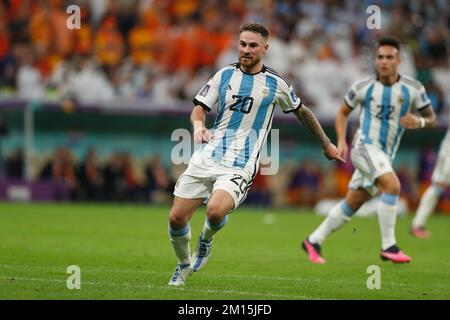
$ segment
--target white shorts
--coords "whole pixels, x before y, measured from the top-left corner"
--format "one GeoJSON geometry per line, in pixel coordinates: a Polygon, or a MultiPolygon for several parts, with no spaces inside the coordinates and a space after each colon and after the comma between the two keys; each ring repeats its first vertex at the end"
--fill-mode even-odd
{"type": "Polygon", "coordinates": [[[433,171],[432,180],[435,183],[440,183],[450,185],[450,131],[448,131],[444,139],[441,144],[439,152],[437,161],[435,167],[433,171]]]}
{"type": "Polygon", "coordinates": [[[375,185],[375,180],[379,177],[390,172],[394,172],[390,159],[385,152],[374,146],[361,143],[356,143],[351,150],[351,159],[354,166],[355,170],[349,183],[349,189],[365,188],[373,197],[378,191],[375,185]]]}
{"type": "Polygon", "coordinates": [[[250,178],[245,175],[242,170],[236,170],[232,168],[226,168],[215,163],[196,162],[191,159],[188,167],[184,173],[179,178],[176,184],[175,189],[173,194],[178,197],[189,199],[197,199],[201,198],[208,199],[214,191],[220,189],[224,190],[230,194],[234,201],[234,210],[245,200],[249,188],[251,184],[250,178]]]}

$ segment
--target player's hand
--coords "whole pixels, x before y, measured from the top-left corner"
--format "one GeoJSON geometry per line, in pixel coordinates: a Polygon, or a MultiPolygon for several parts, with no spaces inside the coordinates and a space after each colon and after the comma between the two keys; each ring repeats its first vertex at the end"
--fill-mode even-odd
{"type": "Polygon", "coordinates": [[[346,163],[346,160],[340,155],[338,150],[334,144],[330,142],[331,143],[329,143],[323,147],[324,155],[330,160],[335,160],[340,161],[344,163],[346,163]]]}
{"type": "Polygon", "coordinates": [[[346,142],[344,140],[343,142],[339,142],[337,146],[338,155],[342,158],[345,159],[347,158],[348,150],[348,146],[346,142]]]}
{"type": "Polygon", "coordinates": [[[407,129],[416,129],[420,128],[420,121],[419,117],[409,112],[405,114],[407,115],[400,118],[400,125],[407,129]]]}
{"type": "Polygon", "coordinates": [[[201,127],[201,128],[195,130],[194,133],[194,139],[195,143],[201,144],[203,143],[207,143],[211,140],[212,136],[211,132],[206,128],[205,127],[201,127]]]}

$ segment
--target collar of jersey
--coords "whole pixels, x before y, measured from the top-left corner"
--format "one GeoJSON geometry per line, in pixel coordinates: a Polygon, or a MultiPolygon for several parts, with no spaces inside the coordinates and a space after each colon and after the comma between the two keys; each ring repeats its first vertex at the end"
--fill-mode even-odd
{"type": "MultiPolygon", "coordinates": [[[[399,73],[396,81],[396,82],[391,85],[387,85],[381,84],[384,86],[391,86],[400,81],[401,77],[401,76],[399,73]]],[[[377,72],[376,75],[376,81],[380,82],[381,83],[379,79],[379,76],[377,72]]]]}
{"type": "Polygon", "coordinates": [[[257,72],[252,74],[253,73],[249,73],[244,71],[240,68],[240,63],[236,63],[236,69],[239,69],[242,73],[250,75],[254,75],[265,72],[266,71],[266,67],[263,63],[263,66],[260,71],[257,72]]]}

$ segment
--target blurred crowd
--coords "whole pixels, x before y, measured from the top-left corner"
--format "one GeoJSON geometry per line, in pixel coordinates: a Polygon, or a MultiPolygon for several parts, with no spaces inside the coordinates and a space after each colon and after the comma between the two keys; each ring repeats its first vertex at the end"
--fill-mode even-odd
{"type": "Polygon", "coordinates": [[[329,115],[331,110],[335,110],[351,83],[363,76],[372,73],[372,55],[376,38],[382,34],[395,36],[403,43],[401,72],[416,77],[426,86],[437,112],[441,112],[450,100],[449,50],[450,46],[450,3],[446,0],[374,0],[370,1],[334,0],[91,0],[0,0],[0,96],[75,102],[81,104],[97,104],[124,107],[134,104],[171,107],[187,106],[202,85],[219,68],[236,60],[237,30],[243,21],[254,21],[266,24],[271,30],[270,47],[265,63],[292,80],[299,95],[320,115],[329,115]],[[373,3],[381,8],[381,30],[369,30],[365,24],[370,15],[365,9],[373,3]],[[65,22],[71,13],[66,13],[67,6],[77,4],[81,9],[81,29],[69,30],[65,22]]]}
{"type": "MultiPolygon", "coordinates": [[[[185,166],[164,165],[158,155],[153,155],[144,161],[137,159],[127,152],[118,152],[100,160],[94,149],[88,149],[83,159],[75,159],[70,149],[65,147],[59,147],[52,155],[36,167],[35,181],[52,182],[60,187],[68,197],[54,195],[54,200],[124,202],[169,204],[173,197],[172,193],[178,176],[184,171],[185,166]]],[[[259,171],[254,180],[244,205],[259,207],[283,207],[314,208],[321,200],[339,199],[344,198],[354,169],[350,162],[324,165],[307,158],[295,163],[288,161],[281,166],[279,172],[273,176],[261,175],[259,171]]],[[[420,197],[429,185],[436,160],[436,152],[430,147],[425,146],[421,151],[416,168],[407,163],[400,164],[396,170],[402,186],[401,197],[409,210],[413,211],[417,208],[420,197]]],[[[24,181],[24,153],[19,149],[8,155],[0,165],[0,181],[24,181]]],[[[438,211],[450,213],[450,188],[447,188],[438,206],[438,211]]]]}
{"type": "MultiPolygon", "coordinates": [[[[94,149],[88,149],[83,159],[75,160],[73,154],[69,148],[61,147],[55,150],[51,157],[39,164],[35,164],[36,170],[34,180],[38,181],[51,182],[62,187],[61,190],[68,190],[69,196],[66,200],[81,201],[143,202],[166,201],[171,197],[175,183],[168,169],[161,162],[158,156],[152,156],[142,164],[138,164],[131,154],[127,152],[120,152],[113,154],[105,160],[99,160],[94,149]]],[[[19,149],[4,158],[2,165],[3,178],[12,181],[24,181],[24,152],[19,149]]],[[[56,194],[54,201],[59,199],[56,194]]]]}

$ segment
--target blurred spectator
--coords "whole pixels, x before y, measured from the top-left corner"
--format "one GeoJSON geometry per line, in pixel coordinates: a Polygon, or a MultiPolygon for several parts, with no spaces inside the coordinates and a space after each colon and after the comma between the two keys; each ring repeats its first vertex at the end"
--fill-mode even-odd
{"type": "Polygon", "coordinates": [[[6,157],[5,166],[6,175],[8,178],[19,179],[23,179],[24,177],[24,171],[23,173],[24,165],[24,157],[23,150],[21,149],[16,149],[7,159],[6,157]]]}
{"type": "Polygon", "coordinates": [[[104,189],[104,193],[106,200],[119,202],[134,201],[145,201],[145,193],[135,173],[131,157],[127,152],[121,152],[116,154],[115,154],[109,164],[103,169],[104,189]]]}
{"type": "Polygon", "coordinates": [[[409,210],[413,210],[417,207],[419,198],[416,192],[417,189],[415,184],[415,180],[410,171],[408,164],[404,163],[399,166],[399,167],[396,171],[398,177],[400,182],[401,188],[400,198],[403,198],[406,202],[407,206],[409,210]]]}
{"type": "Polygon", "coordinates": [[[247,198],[245,204],[252,206],[267,207],[271,206],[273,201],[271,191],[268,184],[267,176],[261,175],[261,171],[260,169],[254,179],[250,189],[248,192],[247,198]]]}
{"type": "Polygon", "coordinates": [[[318,200],[323,197],[324,193],[323,182],[324,176],[320,167],[315,161],[305,159],[294,172],[292,176],[292,180],[290,181],[287,193],[287,201],[289,205],[301,207],[313,207],[318,200]]]}
{"type": "Polygon", "coordinates": [[[71,30],[69,35],[72,36],[72,53],[84,55],[88,55],[91,53],[93,45],[93,27],[89,24],[90,14],[87,7],[81,5],[81,22],[80,29],[71,30]]]}
{"type": "Polygon", "coordinates": [[[7,135],[8,131],[6,126],[4,122],[3,116],[4,115],[0,114],[0,179],[3,179],[5,175],[4,161],[3,157],[2,146],[3,138],[7,135]]]}
{"type": "Polygon", "coordinates": [[[448,187],[447,187],[440,199],[440,200],[437,207],[439,211],[444,212],[442,213],[450,214],[450,188],[448,187]]]}
{"type": "Polygon", "coordinates": [[[78,183],[76,176],[75,168],[72,157],[72,154],[70,150],[64,147],[60,147],[55,151],[52,159],[45,165],[40,174],[40,178],[44,180],[51,180],[68,188],[70,192],[70,196],[71,200],[76,199],[77,194],[76,194],[78,183]]]}
{"type": "Polygon", "coordinates": [[[150,201],[152,201],[154,193],[157,191],[161,191],[171,196],[175,186],[175,181],[172,180],[166,169],[161,162],[159,156],[153,156],[150,160],[145,169],[146,180],[147,180],[146,186],[147,192],[149,196],[150,201]]]}
{"type": "Polygon", "coordinates": [[[106,68],[109,67],[115,67],[120,63],[125,51],[125,44],[123,35],[119,31],[117,27],[117,18],[113,16],[107,16],[102,22],[99,30],[98,30],[94,40],[94,51],[95,57],[100,64],[101,65],[106,68]]]}
{"type": "Polygon", "coordinates": [[[25,99],[42,99],[44,95],[44,82],[41,74],[36,66],[36,59],[31,51],[23,51],[21,56],[20,65],[21,65],[17,73],[17,85],[18,97],[25,99]]]}
{"type": "Polygon", "coordinates": [[[114,89],[108,78],[99,69],[89,57],[83,56],[75,56],[73,62],[73,66],[60,66],[63,68],[69,68],[60,72],[63,80],[61,84],[65,90],[61,93],[63,97],[70,97],[82,103],[89,103],[107,101],[111,101],[114,96],[114,89]]]}
{"type": "Polygon", "coordinates": [[[434,150],[429,146],[424,146],[421,151],[419,161],[417,176],[417,180],[419,184],[419,195],[420,197],[430,184],[433,171],[436,161],[436,154],[434,150]]]}
{"type": "Polygon", "coordinates": [[[141,16],[135,26],[131,30],[128,37],[130,52],[133,62],[137,66],[141,66],[150,64],[155,62],[155,52],[157,44],[156,34],[150,31],[148,27],[145,24],[145,22],[141,16]]]}
{"type": "Polygon", "coordinates": [[[346,196],[348,189],[348,185],[351,179],[354,169],[349,158],[346,163],[341,162],[337,162],[334,164],[333,179],[335,184],[334,188],[335,198],[343,198],[346,196]]]}
{"type": "Polygon", "coordinates": [[[115,154],[110,161],[105,167],[103,171],[103,176],[104,182],[103,186],[105,199],[109,201],[118,201],[124,199],[125,187],[124,178],[123,180],[124,171],[122,158],[120,154],[115,154]]]}
{"type": "Polygon", "coordinates": [[[0,12],[0,61],[2,61],[7,55],[10,49],[10,44],[9,35],[6,23],[6,19],[2,18],[0,12]]]}
{"type": "Polygon", "coordinates": [[[137,201],[141,202],[145,200],[145,193],[142,187],[141,183],[137,177],[131,155],[128,153],[124,153],[121,155],[123,163],[123,180],[125,184],[126,196],[127,196],[126,201],[137,201]]]}
{"type": "Polygon", "coordinates": [[[82,200],[86,200],[90,201],[97,200],[97,201],[102,199],[102,192],[103,178],[101,174],[100,170],[97,164],[96,154],[94,149],[89,149],[86,155],[85,159],[80,165],[77,171],[77,177],[79,182],[78,191],[78,199],[82,200]]]}

